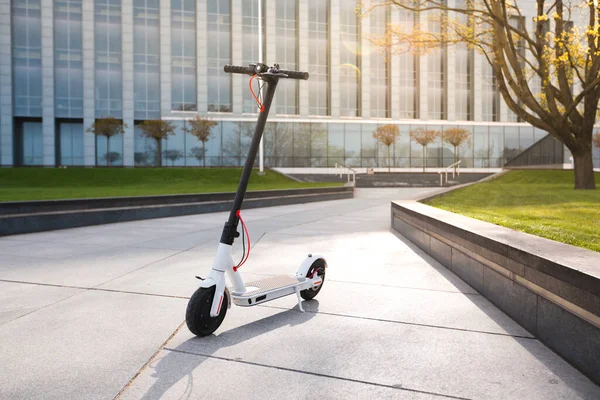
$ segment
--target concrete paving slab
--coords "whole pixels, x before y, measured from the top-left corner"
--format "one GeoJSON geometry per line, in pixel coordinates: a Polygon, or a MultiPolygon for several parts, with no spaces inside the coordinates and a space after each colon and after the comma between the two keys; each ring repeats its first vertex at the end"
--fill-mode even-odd
{"type": "MultiPolygon", "coordinates": [[[[402,323],[427,325],[436,327],[528,337],[533,337],[524,329],[480,295],[465,295],[457,293],[411,289],[330,281],[326,280],[325,285],[318,296],[318,306],[310,301],[304,301],[303,306],[306,311],[347,316],[402,323]]],[[[272,307],[292,309],[298,306],[295,297],[290,296],[264,304],[265,307],[272,307]]]]}
{"type": "MultiPolygon", "coordinates": [[[[105,249],[59,260],[34,259],[27,257],[12,256],[6,257],[0,257],[0,279],[15,281],[84,287],[92,287],[106,282],[127,273],[174,255],[178,251],[166,250],[139,249],[124,247],[105,249]]],[[[24,248],[25,254],[29,253],[24,248]]]]}
{"type": "Polygon", "coordinates": [[[35,311],[69,297],[82,292],[80,289],[46,286],[7,282],[0,282],[0,325],[17,318],[35,311]]]}
{"type": "MultiPolygon", "coordinates": [[[[161,354],[125,388],[122,398],[218,398],[222,397],[261,398],[297,398],[427,398],[443,396],[510,399],[599,398],[600,389],[534,339],[522,338],[523,330],[479,296],[470,287],[401,236],[390,233],[390,201],[413,197],[425,189],[358,189],[354,199],[242,211],[256,245],[242,272],[245,280],[277,273],[293,273],[308,252],[323,251],[329,262],[326,285],[316,301],[304,303],[309,312],[299,313],[293,296],[248,309],[233,307],[215,336],[195,340],[184,326],[163,352],[160,345],[177,330],[184,317],[188,297],[198,286],[193,276],[206,274],[211,266],[220,234],[228,212],[132,222],[2,238],[25,242],[17,254],[0,253],[0,279],[97,288],[72,295],[73,288],[40,289],[34,303],[23,286],[2,298],[13,297],[14,309],[45,307],[0,325],[0,398],[31,399],[43,398],[80,399],[113,398],[158,350],[161,354]],[[67,249],[59,260],[50,252],[27,253],[27,243],[67,249]],[[96,237],[97,249],[70,250],[96,237]]],[[[241,256],[241,242],[236,241],[234,260],[241,256]]]]}
{"type": "Polygon", "coordinates": [[[536,340],[480,333],[392,323],[342,316],[301,313],[296,310],[283,311],[259,307],[251,309],[232,308],[217,335],[197,339],[186,329],[182,329],[168,344],[166,348],[200,355],[307,372],[366,382],[465,398],[508,399],[596,399],[600,397],[600,388],[586,378],[536,340]]]}
{"type": "Polygon", "coordinates": [[[0,326],[0,353],[4,361],[0,363],[0,374],[3,378],[0,384],[0,399],[112,399],[157,350],[184,318],[185,300],[171,298],[91,291],[87,291],[53,305],[0,326]]]}
{"type": "Polygon", "coordinates": [[[101,246],[90,244],[80,244],[76,246],[73,246],[67,243],[57,242],[26,242],[18,245],[9,247],[2,250],[4,254],[15,255],[27,254],[29,256],[41,258],[60,259],[77,255],[81,255],[92,252],[101,248],[101,246]]]}
{"type": "Polygon", "coordinates": [[[309,374],[234,361],[202,357],[192,354],[170,351],[162,351],[157,357],[126,390],[119,400],[179,400],[189,398],[219,399],[232,398],[243,400],[250,399],[353,399],[359,398],[390,399],[439,400],[443,397],[396,388],[333,378],[321,375],[309,374]],[[234,378],[235,384],[214,385],[210,382],[222,382],[224,374],[234,378]]]}

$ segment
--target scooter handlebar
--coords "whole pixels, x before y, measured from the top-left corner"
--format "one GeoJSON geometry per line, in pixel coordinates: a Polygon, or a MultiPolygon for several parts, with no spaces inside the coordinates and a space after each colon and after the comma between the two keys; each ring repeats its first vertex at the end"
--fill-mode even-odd
{"type": "MultiPolygon", "coordinates": [[[[234,73],[250,75],[251,76],[257,73],[257,70],[256,66],[240,66],[224,65],[224,72],[229,73],[234,73]]],[[[308,72],[297,71],[287,70],[280,70],[278,71],[281,75],[280,78],[292,79],[301,80],[308,80],[309,76],[308,72]]]]}
{"type": "Polygon", "coordinates": [[[298,71],[286,70],[280,70],[279,72],[283,74],[287,75],[287,77],[282,77],[284,78],[302,80],[308,80],[309,78],[309,73],[307,72],[298,71]]]}
{"type": "Polygon", "coordinates": [[[237,73],[241,74],[254,75],[256,71],[254,66],[239,66],[225,65],[224,68],[224,72],[229,73],[237,73]]]}

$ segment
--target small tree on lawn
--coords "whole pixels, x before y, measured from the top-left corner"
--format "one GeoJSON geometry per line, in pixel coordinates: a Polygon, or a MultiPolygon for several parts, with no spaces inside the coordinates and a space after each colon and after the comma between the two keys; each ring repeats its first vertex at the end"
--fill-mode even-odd
{"type": "Polygon", "coordinates": [[[427,154],[426,149],[428,145],[435,141],[435,140],[439,135],[438,131],[421,128],[417,128],[410,131],[410,138],[419,144],[423,147],[422,159],[423,161],[423,172],[425,172],[426,162],[427,158],[427,154]]]}
{"type": "Polygon", "coordinates": [[[162,165],[162,139],[168,139],[168,135],[169,136],[175,135],[175,126],[170,122],[163,120],[146,120],[141,123],[139,127],[142,131],[142,136],[150,138],[156,141],[157,149],[157,163],[160,168],[162,165]]]}
{"type": "Polygon", "coordinates": [[[111,159],[109,155],[109,141],[111,137],[120,134],[124,134],[124,128],[127,128],[127,125],[120,120],[113,117],[103,117],[95,120],[95,122],[85,131],[91,133],[98,137],[103,135],[106,139],[106,155],[103,157],[106,161],[106,166],[110,166],[109,165],[111,159]]]}
{"type": "Polygon", "coordinates": [[[373,133],[373,137],[380,143],[387,147],[388,165],[388,172],[390,172],[391,160],[390,151],[390,147],[396,142],[400,135],[399,129],[397,125],[387,124],[388,125],[379,126],[373,133]]]}
{"type": "Polygon", "coordinates": [[[172,168],[174,166],[174,162],[182,157],[183,155],[179,150],[173,149],[169,149],[171,150],[165,150],[163,153],[165,158],[171,161],[172,164],[172,168]]]}
{"type": "Polygon", "coordinates": [[[216,126],[217,122],[211,120],[197,115],[192,119],[187,122],[188,124],[186,131],[195,137],[202,142],[203,167],[206,168],[205,147],[205,143],[210,139],[212,127],[216,126]]]}
{"type": "MultiPolygon", "coordinates": [[[[454,164],[456,164],[458,160],[458,150],[460,146],[464,143],[470,143],[470,133],[467,129],[461,128],[449,128],[443,131],[443,141],[453,146],[454,148],[454,164]]],[[[456,165],[454,165],[454,171],[456,174],[456,165]]]]}

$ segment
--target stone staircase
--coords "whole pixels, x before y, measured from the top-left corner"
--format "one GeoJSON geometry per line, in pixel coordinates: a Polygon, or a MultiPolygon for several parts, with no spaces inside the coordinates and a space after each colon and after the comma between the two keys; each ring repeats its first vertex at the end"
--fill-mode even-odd
{"type": "MultiPolygon", "coordinates": [[[[372,175],[364,174],[356,174],[356,187],[361,188],[375,187],[379,188],[388,187],[440,187],[440,175],[437,172],[433,173],[376,173],[372,175]]],[[[466,183],[475,182],[494,174],[491,173],[461,173],[460,176],[456,175],[453,179],[451,172],[448,173],[448,183],[444,182],[444,187],[453,186],[466,183]]],[[[347,177],[345,174],[342,179],[338,175],[328,174],[291,174],[293,178],[306,182],[347,182],[347,177]]]]}

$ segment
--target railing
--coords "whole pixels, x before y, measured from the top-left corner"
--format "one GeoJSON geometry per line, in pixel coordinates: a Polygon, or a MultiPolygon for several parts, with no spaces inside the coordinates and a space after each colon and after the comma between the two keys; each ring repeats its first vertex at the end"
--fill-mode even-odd
{"type": "Polygon", "coordinates": [[[335,174],[340,176],[340,178],[342,178],[344,173],[344,169],[346,169],[347,179],[348,177],[348,182],[351,182],[356,183],[355,170],[342,164],[335,163],[335,170],[336,170],[335,174]],[[352,175],[352,180],[350,180],[350,175],[352,175]]]}
{"type": "Polygon", "coordinates": [[[441,174],[445,174],[445,183],[448,183],[448,169],[452,169],[452,173],[453,179],[455,176],[455,172],[459,177],[460,175],[460,171],[459,169],[461,161],[460,159],[459,161],[447,167],[443,170],[438,172],[438,173],[440,177],[440,186],[443,186],[443,175],[441,174]],[[455,169],[453,168],[456,167],[455,169]]]}

